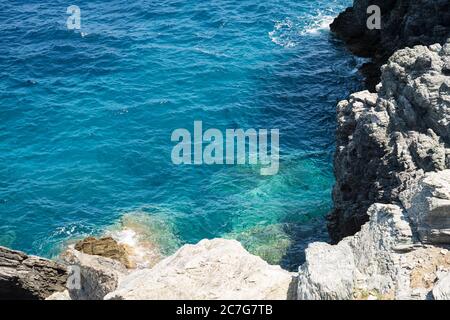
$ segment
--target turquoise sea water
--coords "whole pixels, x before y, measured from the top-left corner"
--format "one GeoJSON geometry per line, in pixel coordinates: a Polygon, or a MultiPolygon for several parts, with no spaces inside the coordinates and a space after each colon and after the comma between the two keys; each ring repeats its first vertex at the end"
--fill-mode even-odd
{"type": "Polygon", "coordinates": [[[68,240],[91,234],[97,235],[127,219],[161,233],[155,239],[168,254],[184,243],[194,243],[203,238],[224,237],[239,239],[248,249],[273,263],[281,263],[287,268],[293,268],[301,261],[303,247],[309,240],[326,239],[323,217],[331,207],[332,169],[336,102],[361,86],[355,71],[358,63],[329,32],[327,26],[335,15],[350,4],[351,0],[298,0],[274,1],[225,0],[205,1],[195,0],[81,1],[23,1],[5,0],[0,11],[0,244],[31,253],[51,257],[57,254],[68,240]],[[262,177],[257,166],[176,166],[171,163],[171,132],[179,127],[192,130],[194,120],[202,120],[205,128],[280,129],[281,170],[277,176],[262,177]],[[66,30],[66,7],[74,3],[81,8],[81,31],[66,30]]]}

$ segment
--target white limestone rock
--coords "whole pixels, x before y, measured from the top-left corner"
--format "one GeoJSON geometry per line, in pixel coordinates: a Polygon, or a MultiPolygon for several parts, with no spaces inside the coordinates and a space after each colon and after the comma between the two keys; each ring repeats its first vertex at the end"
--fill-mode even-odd
{"type": "Polygon", "coordinates": [[[450,170],[443,170],[445,171],[427,173],[425,176],[415,181],[410,188],[401,193],[400,198],[422,241],[426,243],[442,244],[446,244],[450,243],[450,170]]]}
{"type": "Polygon", "coordinates": [[[311,244],[306,253],[306,262],[299,270],[298,298],[303,299],[343,299],[376,297],[382,299],[430,299],[431,293],[440,300],[448,297],[447,280],[442,279],[436,284],[437,279],[442,278],[441,273],[450,271],[450,253],[444,246],[450,242],[448,238],[450,222],[450,170],[426,173],[416,180],[410,181],[408,187],[400,196],[403,207],[397,205],[375,204],[370,207],[367,213],[370,219],[355,235],[344,239],[335,246],[319,243],[311,244]]]}
{"type": "Polygon", "coordinates": [[[216,239],[212,240],[203,240],[195,245],[186,245],[181,248],[173,255],[160,262],[151,269],[138,270],[122,278],[116,291],[107,295],[105,299],[143,300],[176,299],[196,299],[200,300],[209,299],[225,299],[238,300],[249,299],[253,300],[266,299],[284,300],[292,297],[290,288],[293,281],[293,275],[277,266],[271,266],[260,258],[247,252],[239,242],[233,240],[216,239]]]}
{"type": "Polygon", "coordinates": [[[124,265],[116,260],[99,256],[85,254],[70,247],[66,252],[62,254],[62,258],[69,266],[71,273],[68,283],[69,294],[72,300],[102,300],[106,294],[110,293],[116,289],[120,278],[126,275],[128,271],[124,265]]]}
{"type": "Polygon", "coordinates": [[[399,206],[391,205],[374,204],[369,210],[370,219],[355,236],[346,238],[334,246],[322,243],[312,243],[306,251],[306,263],[299,268],[298,287],[298,299],[332,300],[353,299],[356,292],[376,292],[381,296],[388,296],[395,292],[399,295],[409,295],[409,288],[408,275],[402,273],[400,253],[396,251],[412,244],[412,232],[405,218],[405,213],[399,206]]]}
{"type": "Polygon", "coordinates": [[[300,268],[298,280],[298,299],[303,300],[332,300],[351,299],[353,294],[354,281],[356,269],[353,253],[350,247],[347,243],[343,242],[338,245],[334,246],[324,243],[315,243],[309,246],[306,252],[306,263],[300,268]]]}
{"type": "Polygon", "coordinates": [[[46,298],[45,300],[56,300],[61,301],[68,300],[72,300],[70,294],[68,290],[66,290],[62,292],[57,292],[46,298]]]}
{"type": "Polygon", "coordinates": [[[450,300],[450,273],[438,281],[433,290],[433,296],[435,300],[450,300]]]}
{"type": "Polygon", "coordinates": [[[410,188],[400,194],[400,198],[404,207],[408,210],[408,215],[412,221],[422,241],[427,243],[442,244],[450,243],[450,170],[444,170],[439,172],[431,172],[412,183],[410,188]]]}

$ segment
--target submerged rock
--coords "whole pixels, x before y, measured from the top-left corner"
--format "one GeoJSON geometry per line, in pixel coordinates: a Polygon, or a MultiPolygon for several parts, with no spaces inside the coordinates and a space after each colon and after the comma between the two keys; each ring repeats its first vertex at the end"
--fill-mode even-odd
{"type": "Polygon", "coordinates": [[[239,242],[233,240],[216,239],[212,240],[204,240],[195,245],[185,245],[173,255],[163,260],[151,269],[135,271],[121,279],[117,290],[107,295],[105,299],[147,300],[154,299],[228,299],[235,300],[250,299],[254,300],[263,299],[283,299],[293,298],[293,275],[277,266],[271,266],[261,259],[247,252],[239,242]]]}
{"type": "Polygon", "coordinates": [[[67,279],[67,271],[66,267],[56,262],[49,260],[33,256],[29,256],[22,252],[11,250],[4,247],[0,247],[0,299],[25,300],[42,300],[54,293],[65,290],[65,286],[67,279]]]}

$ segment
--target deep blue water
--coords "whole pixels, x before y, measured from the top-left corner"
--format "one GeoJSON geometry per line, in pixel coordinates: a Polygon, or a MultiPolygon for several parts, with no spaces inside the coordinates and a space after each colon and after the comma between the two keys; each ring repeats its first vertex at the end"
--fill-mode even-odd
{"type": "Polygon", "coordinates": [[[57,254],[66,241],[89,234],[99,234],[124,219],[134,219],[137,224],[148,224],[162,248],[168,252],[185,243],[193,243],[203,238],[222,237],[238,238],[248,249],[275,263],[280,261],[287,266],[298,263],[305,242],[312,238],[325,239],[323,217],[331,207],[332,169],[336,102],[361,85],[355,70],[358,63],[329,32],[326,26],[337,13],[350,4],[351,0],[288,0],[284,1],[254,0],[189,0],[87,1],[35,0],[23,1],[5,0],[0,7],[0,244],[32,253],[51,257],[57,254]],[[194,120],[202,120],[205,128],[280,129],[281,162],[279,175],[262,177],[257,166],[176,166],[171,163],[171,132],[178,128],[192,129],[194,120]],[[81,9],[81,32],[66,29],[66,7],[76,3],[81,9]]]}

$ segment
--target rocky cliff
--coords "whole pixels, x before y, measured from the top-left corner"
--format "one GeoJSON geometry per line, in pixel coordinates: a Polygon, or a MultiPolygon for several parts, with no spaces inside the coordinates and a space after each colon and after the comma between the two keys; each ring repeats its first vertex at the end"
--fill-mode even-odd
{"type": "Polygon", "coordinates": [[[335,245],[312,243],[306,251],[306,262],[299,270],[298,298],[306,299],[449,299],[450,261],[450,170],[450,117],[450,38],[450,0],[426,1],[418,0],[398,1],[355,0],[353,6],[345,11],[332,23],[331,28],[355,54],[373,59],[363,67],[369,91],[357,92],[337,105],[337,137],[334,164],[336,183],[333,191],[334,209],[329,216],[329,233],[335,245]],[[381,8],[381,30],[367,29],[367,8],[374,4],[381,8]]]}
{"type": "Polygon", "coordinates": [[[382,68],[382,80],[377,93],[362,92],[351,95],[349,99],[339,103],[337,109],[338,126],[334,166],[336,183],[333,194],[335,208],[329,217],[329,229],[332,239],[336,242],[346,236],[354,234],[368,219],[367,210],[373,203],[399,203],[398,195],[407,188],[410,182],[427,172],[440,171],[450,167],[450,42],[442,46],[438,44],[403,49],[395,53],[382,68]]]}
{"type": "MultiPolygon", "coordinates": [[[[375,92],[364,91],[353,94],[337,106],[338,121],[335,163],[336,184],[333,194],[335,209],[329,216],[329,232],[336,245],[312,242],[306,251],[306,261],[295,275],[250,254],[236,241],[217,239],[184,246],[171,256],[153,263],[141,270],[129,255],[129,249],[110,238],[88,238],[62,254],[64,265],[0,247],[0,298],[41,299],[57,300],[66,299],[327,299],[450,299],[450,40],[443,40],[449,33],[449,0],[374,1],[355,0],[354,6],[339,16],[331,27],[356,54],[373,57],[372,71],[385,63],[376,74],[372,72],[370,82],[378,83],[375,92]],[[371,3],[381,6],[384,27],[380,30],[368,31],[366,27],[366,9],[371,3]],[[66,284],[68,266],[72,276],[66,284]]],[[[145,255],[153,259],[156,255],[152,252],[145,255]]]]}
{"type": "Polygon", "coordinates": [[[306,263],[299,269],[298,294],[299,299],[445,299],[449,293],[450,256],[448,249],[450,242],[450,169],[450,117],[450,38],[445,45],[417,46],[397,51],[381,69],[381,82],[377,87],[377,94],[365,91],[352,94],[348,100],[342,101],[337,106],[338,129],[335,162],[335,173],[337,181],[334,191],[335,209],[329,218],[330,233],[336,242],[343,238],[337,245],[318,243],[311,244],[306,251],[306,263]]]}
{"type": "Polygon", "coordinates": [[[306,252],[306,262],[299,270],[298,299],[319,299],[323,300],[344,299],[447,299],[450,292],[449,282],[450,270],[449,234],[450,228],[450,169],[438,173],[428,173],[413,183],[409,189],[400,194],[402,201],[399,205],[387,204],[374,204],[368,209],[369,220],[358,233],[341,241],[336,245],[321,243],[311,244],[306,252]]]}
{"type": "Polygon", "coordinates": [[[375,87],[379,82],[381,73],[380,68],[394,52],[400,49],[417,45],[430,45],[436,43],[443,44],[450,34],[450,0],[354,0],[353,6],[340,14],[331,26],[331,30],[339,37],[344,40],[353,53],[360,56],[372,58],[372,62],[363,66],[362,70],[366,77],[368,88],[374,93],[375,87]],[[371,5],[378,5],[381,10],[381,29],[368,30],[367,25],[368,14],[366,9],[371,5]]]}

